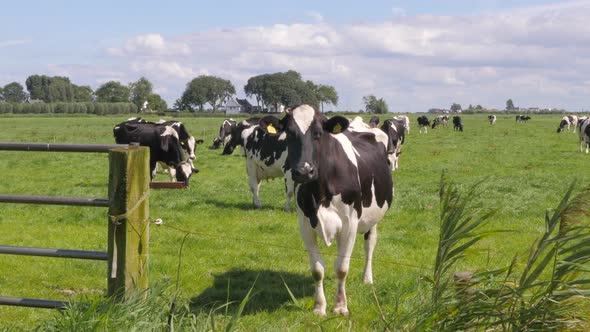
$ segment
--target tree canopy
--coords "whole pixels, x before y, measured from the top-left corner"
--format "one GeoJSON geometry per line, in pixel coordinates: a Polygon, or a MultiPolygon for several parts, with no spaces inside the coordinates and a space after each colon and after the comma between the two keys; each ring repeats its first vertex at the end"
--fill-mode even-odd
{"type": "Polygon", "coordinates": [[[82,86],[72,85],[73,89],[73,97],[75,102],[90,102],[94,100],[94,93],[90,86],[82,86]]]}
{"type": "Polygon", "coordinates": [[[59,76],[49,77],[45,75],[32,75],[27,78],[25,83],[31,99],[37,99],[42,100],[47,103],[54,102],[70,102],[74,101],[73,85],[68,77],[61,77],[59,76]]]}
{"type": "Polygon", "coordinates": [[[220,105],[228,99],[232,95],[236,93],[235,88],[232,83],[228,80],[213,76],[202,75],[188,82],[185,90],[180,100],[174,105],[193,111],[197,108],[202,112],[206,103],[210,104],[214,113],[220,105]]]}
{"type": "Polygon", "coordinates": [[[301,104],[309,104],[317,107],[324,103],[329,103],[336,105],[338,101],[338,95],[333,87],[326,85],[317,85],[310,80],[304,81],[298,72],[291,70],[286,72],[281,72],[256,76],[250,78],[244,88],[245,93],[249,97],[254,97],[260,106],[261,102],[265,106],[274,105],[275,107],[279,104],[289,107],[301,104]]]}
{"type": "Polygon", "coordinates": [[[144,77],[142,77],[137,81],[129,84],[130,98],[131,102],[132,102],[137,106],[140,111],[147,100],[148,102],[148,97],[152,94],[153,86],[151,82],[144,77]]]}
{"type": "Polygon", "coordinates": [[[129,88],[116,81],[110,81],[101,85],[95,92],[97,102],[128,102],[130,98],[130,92],[129,88]]]}
{"type": "Polygon", "coordinates": [[[462,110],[462,109],[461,105],[457,103],[453,103],[450,108],[450,110],[456,112],[460,110],[462,110]]]}
{"type": "Polygon", "coordinates": [[[147,98],[148,104],[148,108],[155,111],[159,111],[162,112],[167,111],[168,107],[168,106],[165,100],[161,98],[161,96],[157,94],[151,93],[147,98]]]}
{"type": "Polygon", "coordinates": [[[0,88],[0,93],[1,97],[0,100],[3,100],[7,102],[18,103],[24,102],[27,97],[26,91],[25,93],[24,88],[19,82],[13,82],[6,85],[2,88],[0,88]]]}
{"type": "Polygon", "coordinates": [[[512,99],[508,99],[506,102],[506,110],[510,111],[514,109],[515,109],[514,103],[513,103],[512,99]]]}
{"type": "Polygon", "coordinates": [[[365,105],[365,111],[369,113],[383,114],[388,113],[388,106],[384,99],[382,98],[378,99],[373,95],[363,96],[363,101],[365,105]]]}

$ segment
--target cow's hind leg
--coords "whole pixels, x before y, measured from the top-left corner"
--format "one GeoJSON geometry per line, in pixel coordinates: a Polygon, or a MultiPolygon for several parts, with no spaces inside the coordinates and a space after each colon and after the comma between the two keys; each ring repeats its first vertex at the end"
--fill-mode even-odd
{"type": "Polygon", "coordinates": [[[363,276],[363,282],[367,284],[373,284],[372,267],[372,258],[374,250],[377,240],[377,226],[375,225],[366,233],[364,234],[365,264],[365,268],[363,276]]]}
{"type": "Polygon", "coordinates": [[[326,316],[326,301],[324,293],[323,282],[325,271],[325,266],[318,247],[317,242],[316,235],[311,227],[309,219],[301,215],[299,211],[299,225],[301,235],[308,254],[313,278],[315,283],[315,302],[313,312],[318,315],[322,316],[326,316]]]}

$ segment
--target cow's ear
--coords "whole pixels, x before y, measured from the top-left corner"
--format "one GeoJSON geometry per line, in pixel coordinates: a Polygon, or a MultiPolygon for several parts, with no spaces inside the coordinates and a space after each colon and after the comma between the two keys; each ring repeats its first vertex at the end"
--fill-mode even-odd
{"type": "Polygon", "coordinates": [[[348,128],[350,123],[349,120],[344,117],[340,116],[334,116],[326,121],[324,124],[324,130],[333,134],[337,134],[342,132],[348,128]]]}
{"type": "Polygon", "coordinates": [[[280,122],[276,117],[272,116],[267,116],[259,120],[259,127],[269,134],[276,134],[280,131],[282,131],[282,126],[280,122]]]}
{"type": "Polygon", "coordinates": [[[163,135],[165,136],[160,136],[160,146],[163,152],[168,152],[169,149],[170,141],[173,138],[169,135],[163,135]]]}

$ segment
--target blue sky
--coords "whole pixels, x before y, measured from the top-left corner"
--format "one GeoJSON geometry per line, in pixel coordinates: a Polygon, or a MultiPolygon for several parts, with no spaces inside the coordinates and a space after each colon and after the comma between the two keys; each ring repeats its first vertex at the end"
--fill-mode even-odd
{"type": "Polygon", "coordinates": [[[357,110],[362,107],[362,96],[370,94],[385,98],[393,112],[424,111],[432,107],[448,107],[454,102],[503,108],[507,99],[512,98],[517,106],[566,108],[572,111],[588,109],[590,62],[588,49],[590,10],[590,1],[541,1],[527,0],[505,1],[228,1],[60,1],[15,2],[3,4],[0,16],[0,86],[15,81],[22,83],[31,74],[66,75],[76,84],[90,85],[94,89],[111,79],[127,83],[146,76],[162,96],[171,103],[181,95],[186,83],[201,73],[231,79],[241,98],[247,78],[256,75],[293,69],[314,82],[333,85],[340,94],[339,110],[357,110]]]}

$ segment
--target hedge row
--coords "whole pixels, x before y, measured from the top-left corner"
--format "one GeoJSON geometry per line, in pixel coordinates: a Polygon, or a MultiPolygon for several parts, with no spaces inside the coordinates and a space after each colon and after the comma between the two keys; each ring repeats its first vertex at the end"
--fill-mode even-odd
{"type": "Polygon", "coordinates": [[[91,102],[79,103],[66,103],[62,102],[54,103],[36,103],[32,104],[24,103],[6,103],[2,102],[0,105],[0,114],[90,114],[101,115],[122,114],[137,113],[137,106],[132,103],[123,102],[119,103],[95,103],[91,102]]]}

